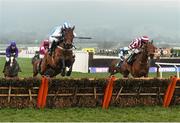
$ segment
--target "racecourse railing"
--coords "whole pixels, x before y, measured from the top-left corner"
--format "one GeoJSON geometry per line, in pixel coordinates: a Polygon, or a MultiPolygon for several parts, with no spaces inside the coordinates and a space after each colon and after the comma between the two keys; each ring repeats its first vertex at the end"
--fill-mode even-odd
{"type": "Polygon", "coordinates": [[[162,78],[162,74],[163,70],[162,72],[162,66],[174,66],[176,70],[177,77],[179,78],[179,68],[176,66],[180,66],[180,63],[166,63],[156,62],[155,64],[159,67],[160,71],[159,69],[160,74],[160,78],[162,78]]]}

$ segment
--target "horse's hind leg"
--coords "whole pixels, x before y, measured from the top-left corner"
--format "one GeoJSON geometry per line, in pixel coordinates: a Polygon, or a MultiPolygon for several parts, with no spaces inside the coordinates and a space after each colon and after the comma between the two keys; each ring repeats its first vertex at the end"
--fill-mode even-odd
{"type": "Polygon", "coordinates": [[[36,77],[38,73],[37,66],[38,65],[33,65],[33,77],[36,77]]]}
{"type": "Polygon", "coordinates": [[[128,78],[129,72],[130,71],[125,71],[123,74],[124,79],[125,78],[128,78]]]}

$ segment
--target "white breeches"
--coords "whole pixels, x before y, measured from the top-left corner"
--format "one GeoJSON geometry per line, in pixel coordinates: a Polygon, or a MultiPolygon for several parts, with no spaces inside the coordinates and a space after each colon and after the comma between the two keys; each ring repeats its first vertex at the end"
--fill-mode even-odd
{"type": "Polygon", "coordinates": [[[6,61],[9,62],[10,58],[8,57],[6,57],[6,61]]]}
{"type": "Polygon", "coordinates": [[[44,55],[40,54],[40,57],[41,59],[44,58],[44,55]]]}

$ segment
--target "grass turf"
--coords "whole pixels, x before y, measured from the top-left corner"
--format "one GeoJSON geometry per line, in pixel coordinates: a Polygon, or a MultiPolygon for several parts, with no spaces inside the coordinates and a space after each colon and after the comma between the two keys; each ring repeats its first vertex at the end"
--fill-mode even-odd
{"type": "Polygon", "coordinates": [[[60,121],[64,121],[68,122],[72,121],[76,122],[77,121],[101,122],[104,121],[108,122],[125,121],[138,121],[147,122],[151,121],[156,122],[160,121],[163,122],[172,122],[172,121],[176,122],[180,121],[180,117],[179,116],[180,114],[179,109],[180,111],[180,106],[173,106],[170,108],[164,108],[159,106],[147,107],[141,106],[143,107],[129,107],[123,108],[111,107],[107,110],[102,110],[100,107],[96,108],[73,108],[53,109],[45,109],[41,110],[35,109],[7,109],[1,109],[0,112],[0,121],[15,121],[19,122],[24,121],[22,122],[30,121],[34,121],[43,122],[47,121],[51,122],[60,121]]]}

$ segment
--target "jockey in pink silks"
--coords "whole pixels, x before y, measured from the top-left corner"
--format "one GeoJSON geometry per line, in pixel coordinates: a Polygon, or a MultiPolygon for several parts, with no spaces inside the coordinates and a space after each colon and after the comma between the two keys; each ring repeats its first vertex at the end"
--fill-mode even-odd
{"type": "Polygon", "coordinates": [[[47,51],[48,53],[49,47],[49,40],[43,40],[43,42],[42,42],[39,50],[40,56],[40,58],[43,58],[46,53],[47,51]]]}
{"type": "Polygon", "coordinates": [[[141,48],[142,48],[143,44],[150,42],[149,41],[149,37],[147,36],[144,36],[137,38],[132,41],[129,45],[128,48],[130,49],[131,53],[127,59],[127,62],[130,63],[131,63],[135,55],[139,53],[141,48]]]}

